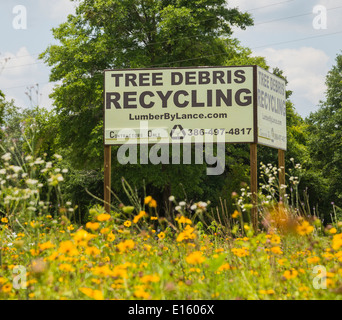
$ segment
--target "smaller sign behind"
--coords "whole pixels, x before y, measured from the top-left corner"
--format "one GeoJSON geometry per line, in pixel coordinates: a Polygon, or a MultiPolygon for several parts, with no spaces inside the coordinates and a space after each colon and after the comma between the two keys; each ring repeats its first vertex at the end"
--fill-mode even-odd
{"type": "Polygon", "coordinates": [[[258,143],[267,146],[279,149],[286,150],[287,146],[286,117],[286,97],[285,80],[284,80],[265,70],[257,66],[257,121],[258,143]]]}

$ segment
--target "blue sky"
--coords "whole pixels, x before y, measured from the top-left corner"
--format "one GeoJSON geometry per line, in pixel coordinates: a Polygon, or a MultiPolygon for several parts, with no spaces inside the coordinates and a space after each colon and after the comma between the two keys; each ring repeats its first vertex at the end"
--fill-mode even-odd
{"type": "MultiPolygon", "coordinates": [[[[271,68],[278,67],[283,70],[289,81],[288,88],[293,91],[292,99],[298,113],[304,117],[317,110],[320,100],[324,99],[325,85],[325,78],[327,73],[335,63],[336,54],[342,54],[342,0],[231,0],[226,2],[229,7],[238,7],[242,10],[251,12],[256,26],[250,27],[243,31],[236,29],[234,35],[240,40],[242,45],[249,47],[253,50],[254,54],[264,56],[271,68]],[[319,29],[312,23],[323,13],[312,10],[319,5],[326,9],[326,29],[319,29]]],[[[38,54],[45,50],[49,44],[55,43],[50,30],[66,20],[67,15],[74,12],[74,3],[69,0],[1,0],[0,7],[0,88],[6,95],[8,99],[14,99],[17,105],[21,107],[30,106],[30,101],[25,93],[31,87],[39,83],[39,104],[50,109],[53,102],[48,97],[52,90],[53,84],[49,82],[49,68],[38,59],[38,54]],[[13,24],[17,14],[12,11],[18,5],[25,6],[27,13],[27,29],[14,29],[13,24]]],[[[36,100],[35,87],[32,94],[36,100]]],[[[318,22],[322,25],[322,19],[318,22]]]]}

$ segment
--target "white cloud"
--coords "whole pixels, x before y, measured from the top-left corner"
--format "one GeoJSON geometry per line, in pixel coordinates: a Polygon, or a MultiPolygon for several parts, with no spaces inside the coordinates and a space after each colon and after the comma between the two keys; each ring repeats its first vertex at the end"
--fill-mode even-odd
{"type": "Polygon", "coordinates": [[[70,14],[74,14],[75,12],[76,2],[72,2],[71,0],[39,0],[39,5],[40,7],[42,12],[50,18],[54,20],[64,21],[67,17],[70,14]]]}
{"type": "Polygon", "coordinates": [[[53,108],[53,100],[49,98],[49,96],[52,92],[55,85],[56,84],[51,83],[47,83],[49,84],[45,84],[40,90],[41,94],[41,97],[39,103],[40,106],[50,110],[53,108]]]}
{"type": "Polygon", "coordinates": [[[47,82],[45,73],[44,73],[47,67],[43,64],[41,60],[37,60],[37,56],[30,54],[26,47],[21,47],[16,53],[8,52],[3,53],[0,58],[0,71],[1,75],[0,80],[0,89],[5,93],[7,101],[14,100],[17,107],[24,108],[30,107],[31,103],[27,94],[30,90],[34,101],[37,101],[37,98],[40,97],[48,102],[45,97],[49,94],[40,84],[43,90],[39,89],[37,94],[36,92],[36,84],[47,82]]]}
{"type": "Polygon", "coordinates": [[[280,1],[275,3],[274,1],[270,0],[256,0],[252,1],[248,0],[228,0],[228,6],[231,7],[237,7],[242,11],[246,11],[251,10],[252,12],[256,9],[262,8],[264,14],[265,13],[269,13],[269,12],[282,9],[283,7],[291,2],[291,0],[287,1],[280,1]]]}
{"type": "Polygon", "coordinates": [[[329,58],[325,52],[311,47],[302,47],[295,49],[281,49],[277,50],[272,48],[268,48],[260,51],[256,51],[254,54],[266,57],[266,60],[271,69],[277,67],[284,71],[284,74],[287,78],[288,82],[288,89],[293,91],[293,101],[306,101],[306,103],[312,105],[294,105],[300,113],[307,113],[308,110],[303,110],[317,106],[320,100],[324,99],[324,94],[326,89],[325,82],[326,75],[329,70],[328,62],[329,58]]]}

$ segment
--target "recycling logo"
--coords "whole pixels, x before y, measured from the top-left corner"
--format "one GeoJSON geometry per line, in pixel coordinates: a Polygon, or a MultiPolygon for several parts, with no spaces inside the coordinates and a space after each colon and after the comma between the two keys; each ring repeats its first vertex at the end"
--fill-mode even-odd
{"type": "Polygon", "coordinates": [[[186,132],[185,131],[181,125],[175,125],[172,129],[170,133],[170,137],[174,140],[182,140],[186,136],[186,132]]]}

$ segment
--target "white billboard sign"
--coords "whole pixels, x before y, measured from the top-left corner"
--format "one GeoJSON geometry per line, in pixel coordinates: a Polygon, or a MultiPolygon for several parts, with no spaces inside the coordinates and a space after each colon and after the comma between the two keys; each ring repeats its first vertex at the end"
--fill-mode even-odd
{"type": "Polygon", "coordinates": [[[259,143],[286,150],[286,112],[283,108],[285,99],[285,86],[283,80],[256,66],[228,66],[223,67],[162,68],[158,69],[129,69],[105,70],[104,75],[104,145],[118,145],[129,143],[130,138],[135,143],[155,143],[156,137],[159,143],[171,143],[175,140],[183,140],[200,136],[204,138],[208,136],[227,143],[259,143]],[[142,130],[141,123],[148,123],[148,130],[142,130]],[[161,131],[167,134],[160,134],[161,131]]]}

